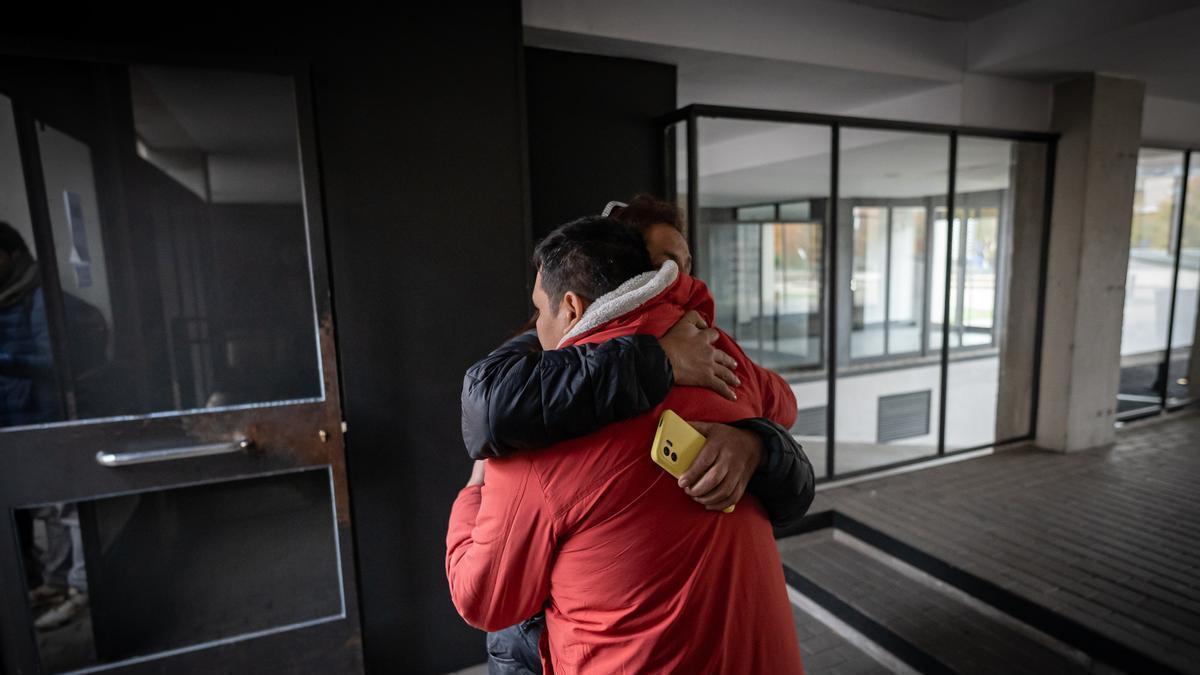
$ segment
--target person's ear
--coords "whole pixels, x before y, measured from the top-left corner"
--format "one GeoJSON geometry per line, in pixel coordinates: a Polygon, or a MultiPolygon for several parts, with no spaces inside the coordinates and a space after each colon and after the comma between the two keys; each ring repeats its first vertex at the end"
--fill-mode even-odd
{"type": "Polygon", "coordinates": [[[561,302],[562,310],[565,314],[565,318],[568,326],[574,325],[582,316],[587,306],[587,301],[577,294],[571,291],[567,291],[564,295],[561,302]]]}

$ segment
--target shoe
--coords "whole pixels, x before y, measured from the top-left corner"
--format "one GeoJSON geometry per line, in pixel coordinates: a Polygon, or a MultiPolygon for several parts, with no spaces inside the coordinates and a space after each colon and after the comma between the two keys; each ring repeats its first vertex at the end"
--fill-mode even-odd
{"type": "Polygon", "coordinates": [[[29,603],[31,607],[35,612],[44,608],[57,605],[66,600],[68,595],[67,588],[43,584],[29,591],[29,603]]]}
{"type": "Polygon", "coordinates": [[[88,606],[88,597],[86,593],[82,593],[73,588],[69,590],[67,599],[40,616],[34,623],[36,630],[47,631],[63,626],[76,620],[82,616],[88,606]]]}

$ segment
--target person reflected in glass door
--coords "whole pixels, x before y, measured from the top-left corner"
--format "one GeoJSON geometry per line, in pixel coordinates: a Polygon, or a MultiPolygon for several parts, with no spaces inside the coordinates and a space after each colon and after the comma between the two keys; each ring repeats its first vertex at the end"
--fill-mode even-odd
{"type": "Polygon", "coordinates": [[[21,234],[8,223],[0,222],[0,428],[43,423],[56,420],[59,411],[49,331],[38,266],[21,234]]]}
{"type": "MultiPolygon", "coordinates": [[[[50,330],[39,267],[22,235],[10,223],[0,222],[0,428],[48,423],[59,420],[61,408],[56,380],[50,330]]],[[[78,515],[73,503],[60,503],[43,506],[33,512],[19,511],[17,524],[30,586],[29,600],[38,630],[49,630],[72,622],[80,617],[87,605],[87,585],[78,515]],[[33,522],[36,518],[43,523],[44,533],[40,546],[35,544],[33,522]]],[[[74,296],[63,294],[74,361],[81,372],[93,372],[107,361],[107,325],[98,309],[74,296]]]]}

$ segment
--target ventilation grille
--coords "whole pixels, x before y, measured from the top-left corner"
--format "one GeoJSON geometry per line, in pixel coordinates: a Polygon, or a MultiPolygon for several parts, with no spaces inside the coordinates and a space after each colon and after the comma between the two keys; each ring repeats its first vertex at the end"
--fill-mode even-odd
{"type": "Polygon", "coordinates": [[[824,437],[826,433],[826,405],[799,409],[796,420],[790,431],[793,435],[816,437],[824,437]]]}
{"type": "Polygon", "coordinates": [[[885,396],[878,398],[877,433],[878,444],[897,440],[927,435],[930,431],[930,418],[931,390],[885,396]]]}

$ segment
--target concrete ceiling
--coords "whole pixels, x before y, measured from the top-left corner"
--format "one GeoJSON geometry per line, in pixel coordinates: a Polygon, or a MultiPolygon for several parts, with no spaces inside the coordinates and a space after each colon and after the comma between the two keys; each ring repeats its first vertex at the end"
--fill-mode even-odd
{"type": "Polygon", "coordinates": [[[945,21],[968,22],[978,20],[1027,0],[844,0],[853,3],[879,9],[945,21]]]}
{"type": "Polygon", "coordinates": [[[712,0],[678,0],[647,4],[625,0],[523,0],[528,44],[674,63],[680,67],[679,103],[706,102],[813,111],[844,110],[864,104],[854,100],[856,91],[865,99],[910,95],[937,83],[958,83],[971,74],[997,75],[1021,80],[1047,82],[1084,72],[1100,72],[1144,80],[1151,95],[1200,104],[1200,0],[745,0],[736,4],[712,0]]]}
{"type": "Polygon", "coordinates": [[[1098,72],[1129,77],[1146,82],[1148,95],[1184,101],[1200,102],[1200,3],[1195,0],[1148,0],[1122,5],[1110,2],[1040,2],[1034,0],[1008,11],[969,25],[968,69],[975,72],[1030,79],[1056,80],[1080,72],[1098,72]]]}
{"type": "Polygon", "coordinates": [[[205,178],[213,203],[300,203],[301,196],[294,94],[289,78],[274,75],[184,68],[138,67],[130,69],[135,128],[143,149],[143,157],[201,197],[206,199],[205,178]]]}
{"type": "MultiPolygon", "coordinates": [[[[652,4],[630,0],[523,0],[527,45],[672,63],[678,67],[678,105],[701,103],[1048,131],[1053,82],[1087,71],[1146,81],[1156,117],[1179,128],[1200,120],[1200,0],[742,0],[664,0],[652,4]]],[[[799,139],[797,130],[781,132],[778,125],[706,121],[701,126],[701,174],[706,205],[744,204],[820,194],[828,190],[828,154],[806,146],[823,142],[799,139]]],[[[937,193],[947,177],[944,161],[916,141],[882,140],[874,147],[851,148],[843,137],[843,194],[906,196],[937,193]],[[861,170],[849,171],[862,158],[861,170]]],[[[977,182],[960,168],[961,184],[989,190],[1007,181],[1007,154],[976,162],[977,182]]],[[[1148,138],[1171,138],[1148,130],[1148,138]]]]}
{"type": "Polygon", "coordinates": [[[829,66],[647,43],[533,28],[525,28],[526,45],[546,48],[632,58],[677,65],[677,98],[681,105],[696,102],[715,104],[836,114],[847,110],[928,90],[944,85],[942,80],[885,74],[829,66]]]}

